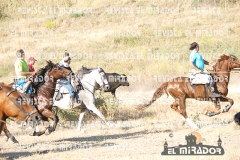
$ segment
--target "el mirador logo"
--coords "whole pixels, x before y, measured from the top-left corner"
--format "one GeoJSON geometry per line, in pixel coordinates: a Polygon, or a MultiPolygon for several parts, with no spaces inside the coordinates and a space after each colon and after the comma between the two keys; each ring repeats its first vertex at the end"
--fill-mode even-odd
{"type": "Polygon", "coordinates": [[[169,147],[167,142],[165,139],[164,147],[164,151],[160,154],[165,155],[222,155],[225,153],[223,148],[222,147],[222,142],[219,135],[218,139],[218,141],[216,137],[217,144],[216,146],[212,145],[204,145],[201,141],[201,135],[197,132],[195,131],[189,134],[190,135],[185,136],[185,141],[186,139],[187,143],[186,145],[181,145],[181,144],[178,146],[169,147]]]}

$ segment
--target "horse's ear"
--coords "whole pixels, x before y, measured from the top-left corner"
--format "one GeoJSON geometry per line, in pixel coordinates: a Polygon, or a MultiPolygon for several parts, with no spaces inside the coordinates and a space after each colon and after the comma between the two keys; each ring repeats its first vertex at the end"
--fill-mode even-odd
{"type": "Polygon", "coordinates": [[[224,54],[219,57],[223,60],[226,60],[230,57],[228,56],[224,54]]]}
{"type": "Polygon", "coordinates": [[[98,71],[100,72],[104,72],[104,70],[100,67],[98,65],[98,71]]]}

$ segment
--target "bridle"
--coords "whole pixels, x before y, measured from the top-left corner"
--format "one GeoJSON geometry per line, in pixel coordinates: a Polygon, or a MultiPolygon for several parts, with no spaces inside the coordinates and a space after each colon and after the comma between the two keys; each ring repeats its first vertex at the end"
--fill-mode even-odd
{"type": "Polygon", "coordinates": [[[101,79],[103,83],[102,87],[101,85],[100,88],[102,90],[104,90],[105,85],[106,86],[110,87],[108,82],[107,78],[103,78],[107,76],[106,75],[103,69],[99,67],[98,68],[98,72],[100,75],[101,79]]]}

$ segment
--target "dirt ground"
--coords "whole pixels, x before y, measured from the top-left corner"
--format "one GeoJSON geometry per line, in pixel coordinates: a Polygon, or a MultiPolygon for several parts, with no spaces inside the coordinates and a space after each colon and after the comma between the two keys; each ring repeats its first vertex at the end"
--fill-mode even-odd
{"type": "MultiPolygon", "coordinates": [[[[204,102],[200,103],[195,100],[187,100],[187,112],[189,116],[200,128],[197,132],[201,134],[203,144],[217,146],[218,136],[222,141],[222,146],[225,151],[225,155],[213,156],[200,155],[196,156],[165,156],[161,155],[165,139],[170,147],[186,144],[185,136],[189,134],[193,131],[187,124],[182,125],[181,117],[169,107],[173,99],[164,96],[157,102],[143,112],[138,112],[134,109],[134,105],[131,106],[121,105],[119,109],[123,119],[112,121],[112,128],[103,124],[97,119],[93,121],[85,121],[84,132],[78,132],[76,129],[76,122],[73,121],[65,123],[65,128],[58,126],[56,131],[49,135],[45,135],[38,137],[28,136],[33,131],[21,128],[20,124],[8,124],[9,129],[20,143],[19,145],[13,144],[11,141],[5,142],[3,132],[0,137],[0,160],[10,159],[39,160],[46,159],[53,160],[57,159],[61,160],[90,159],[96,159],[100,160],[111,159],[122,159],[120,160],[136,159],[140,160],[155,159],[191,159],[228,160],[236,160],[240,159],[240,149],[238,140],[240,139],[240,127],[233,122],[233,115],[240,111],[239,106],[239,101],[238,90],[239,86],[233,83],[229,97],[233,98],[235,103],[229,112],[212,117],[208,117],[202,114],[203,110],[208,109],[213,109],[211,102],[204,102]]],[[[117,91],[117,96],[121,101],[142,98],[149,99],[152,95],[154,91],[148,92],[135,92],[135,94],[128,92],[124,88],[117,91]]],[[[223,107],[228,103],[222,103],[223,107]]]]}

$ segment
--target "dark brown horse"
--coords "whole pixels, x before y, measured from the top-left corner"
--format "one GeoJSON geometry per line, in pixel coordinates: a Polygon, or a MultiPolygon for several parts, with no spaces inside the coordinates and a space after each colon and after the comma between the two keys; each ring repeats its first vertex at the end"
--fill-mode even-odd
{"type": "MultiPolygon", "coordinates": [[[[30,120],[35,124],[42,119],[40,115],[35,107],[27,103],[24,104],[20,103],[19,99],[21,99],[21,95],[14,89],[3,83],[1,83],[0,86],[0,130],[0,135],[3,128],[6,128],[6,119],[9,117],[14,117],[22,121],[24,121],[26,122],[30,120]]],[[[14,140],[14,138],[10,135],[9,136],[10,139],[11,137],[13,142],[14,140]]]]}
{"type": "MultiPolygon", "coordinates": [[[[48,129],[50,133],[54,131],[56,127],[59,120],[57,116],[52,112],[53,98],[55,91],[56,84],[58,79],[63,78],[67,78],[67,76],[70,76],[71,72],[69,70],[52,63],[51,61],[48,61],[46,66],[40,69],[37,73],[35,78],[33,78],[33,87],[35,91],[33,95],[34,100],[34,105],[36,105],[38,110],[42,117],[41,118],[45,128],[41,131],[39,132],[35,132],[34,130],[33,136],[39,136],[45,133],[46,130],[48,129]],[[50,126],[48,122],[48,118],[51,118],[54,122],[53,127],[50,127],[50,126]]],[[[8,138],[12,136],[5,125],[4,130],[5,133],[8,138]]],[[[23,98],[27,98],[29,96],[23,95],[22,96],[23,98]]],[[[12,84],[8,85],[11,86],[12,84]]]]}
{"type": "Polygon", "coordinates": [[[231,69],[240,67],[240,61],[234,56],[230,56],[222,55],[215,65],[214,70],[210,72],[213,76],[216,83],[216,89],[221,96],[220,98],[211,98],[211,92],[203,85],[191,85],[189,78],[185,77],[179,77],[175,78],[170,81],[163,83],[155,92],[150,102],[139,106],[138,107],[139,110],[143,110],[149,106],[166,92],[167,96],[169,93],[175,100],[175,102],[171,104],[171,108],[175,110],[176,112],[180,113],[192,128],[199,129],[187,115],[186,108],[186,98],[195,98],[199,100],[202,99],[206,100],[213,101],[215,106],[215,111],[211,112],[205,112],[209,116],[213,116],[221,113],[222,112],[226,112],[230,109],[233,104],[233,100],[227,97],[228,91],[228,86],[230,75],[231,69]],[[224,108],[226,109],[221,110],[220,101],[227,102],[231,103],[224,108]]]}

